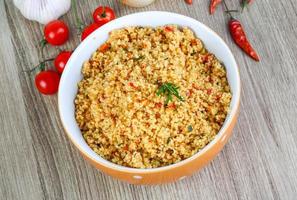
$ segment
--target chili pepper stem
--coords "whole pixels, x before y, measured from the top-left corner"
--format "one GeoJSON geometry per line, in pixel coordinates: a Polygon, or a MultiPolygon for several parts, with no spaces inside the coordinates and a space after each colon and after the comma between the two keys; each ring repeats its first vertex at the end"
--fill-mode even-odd
{"type": "Polygon", "coordinates": [[[223,0],[223,4],[225,8],[225,12],[229,15],[231,19],[235,19],[234,18],[231,13],[232,11],[233,13],[233,10],[229,10],[229,9],[225,1],[226,0],[223,0]]]}
{"type": "Polygon", "coordinates": [[[229,13],[234,13],[235,11],[235,13],[240,11],[236,10],[228,10],[224,12],[229,13]]]}
{"type": "Polygon", "coordinates": [[[237,45],[238,46],[248,55],[253,59],[256,61],[259,61],[260,59],[257,53],[249,42],[247,38],[243,28],[239,20],[234,19],[228,8],[228,7],[225,2],[225,0],[223,0],[223,1],[226,11],[230,17],[230,19],[228,23],[230,33],[232,38],[237,45]]]}
{"type": "Polygon", "coordinates": [[[242,9],[241,12],[243,12],[245,8],[246,7],[248,7],[246,6],[250,3],[249,2],[248,0],[243,0],[241,5],[242,9]]]}

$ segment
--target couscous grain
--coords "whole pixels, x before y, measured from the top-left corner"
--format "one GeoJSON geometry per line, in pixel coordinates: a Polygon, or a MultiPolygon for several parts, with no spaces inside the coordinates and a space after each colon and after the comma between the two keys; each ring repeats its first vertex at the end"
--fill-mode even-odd
{"type": "Polygon", "coordinates": [[[75,101],[75,116],[78,124],[87,143],[97,154],[110,161],[120,165],[136,168],[154,168],[173,164],[192,156],[208,144],[216,135],[224,122],[229,109],[231,94],[224,67],[217,58],[206,50],[201,42],[189,28],[179,28],[173,25],[154,28],[148,27],[130,27],[112,31],[108,39],[93,55],[89,61],[85,62],[82,71],[83,77],[78,86],[78,91],[75,101]],[[171,83],[176,86],[183,101],[178,100],[175,95],[165,106],[166,96],[156,95],[161,83],[171,83]]]}

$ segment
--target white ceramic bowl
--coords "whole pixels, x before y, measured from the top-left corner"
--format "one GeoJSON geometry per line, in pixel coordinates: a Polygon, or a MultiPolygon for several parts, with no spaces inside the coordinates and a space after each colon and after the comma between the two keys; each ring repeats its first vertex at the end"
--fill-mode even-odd
{"type": "Polygon", "coordinates": [[[86,159],[90,161],[95,167],[108,174],[131,183],[142,184],[153,184],[173,181],[190,175],[205,165],[216,156],[223,147],[231,135],[232,130],[236,121],[239,106],[240,96],[240,81],[238,68],[233,55],[224,41],[214,32],[209,28],[196,20],[182,15],[166,12],[152,11],[154,12],[143,12],[133,14],[119,18],[101,27],[94,32],[79,45],[73,53],[67,64],[60,81],[58,97],[59,109],[61,120],[65,130],[70,139],[86,159]],[[200,151],[191,157],[173,165],[152,169],[137,169],[120,166],[110,162],[102,158],[93,151],[87,144],[83,138],[80,130],[76,122],[74,113],[75,111],[74,101],[77,91],[77,84],[82,78],[81,69],[84,62],[88,60],[98,47],[106,41],[108,37],[108,33],[112,30],[130,26],[162,26],[160,25],[175,24],[191,28],[195,33],[197,37],[201,39],[208,50],[224,63],[226,68],[228,81],[230,85],[232,93],[232,97],[230,111],[225,121],[223,126],[213,141],[200,151]]]}

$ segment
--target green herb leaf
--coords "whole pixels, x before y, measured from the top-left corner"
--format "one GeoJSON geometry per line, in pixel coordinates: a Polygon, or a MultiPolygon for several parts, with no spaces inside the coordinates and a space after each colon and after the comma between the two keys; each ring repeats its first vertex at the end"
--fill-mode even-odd
{"type": "Polygon", "coordinates": [[[166,97],[166,99],[164,103],[166,105],[168,105],[169,102],[173,101],[173,95],[181,101],[184,101],[183,97],[180,96],[178,90],[180,88],[172,83],[163,83],[158,89],[156,95],[157,93],[157,97],[158,96],[162,95],[166,97]]]}
{"type": "Polygon", "coordinates": [[[188,132],[192,132],[193,130],[193,128],[190,124],[187,128],[188,132]]]}

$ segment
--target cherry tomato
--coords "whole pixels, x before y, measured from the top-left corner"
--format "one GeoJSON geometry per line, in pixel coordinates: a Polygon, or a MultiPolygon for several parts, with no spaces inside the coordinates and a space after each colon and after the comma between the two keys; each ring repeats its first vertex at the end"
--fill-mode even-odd
{"type": "Polygon", "coordinates": [[[57,55],[57,56],[54,61],[54,65],[55,65],[57,71],[61,74],[63,71],[72,53],[71,51],[63,51],[61,52],[57,55]]]}
{"type": "Polygon", "coordinates": [[[94,22],[100,25],[102,25],[116,18],[114,11],[110,7],[104,6],[99,6],[101,7],[96,8],[94,12],[93,11],[93,16],[94,22]]]}
{"type": "Polygon", "coordinates": [[[61,45],[63,44],[68,40],[69,36],[69,29],[68,27],[63,21],[59,20],[55,20],[50,22],[45,26],[44,31],[45,40],[50,44],[55,45],[61,45]]]}
{"type": "Polygon", "coordinates": [[[59,74],[57,72],[50,70],[45,70],[47,71],[42,71],[36,75],[35,79],[35,83],[36,87],[40,93],[47,95],[55,94],[58,90],[60,78],[59,74]]]}
{"type": "Polygon", "coordinates": [[[92,24],[91,24],[84,28],[84,29],[81,36],[81,41],[82,41],[89,35],[94,31],[102,25],[96,24],[98,23],[94,23],[92,24]]]}

